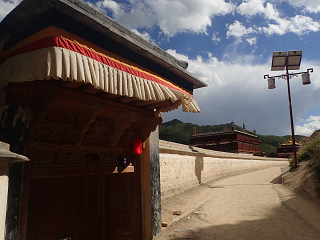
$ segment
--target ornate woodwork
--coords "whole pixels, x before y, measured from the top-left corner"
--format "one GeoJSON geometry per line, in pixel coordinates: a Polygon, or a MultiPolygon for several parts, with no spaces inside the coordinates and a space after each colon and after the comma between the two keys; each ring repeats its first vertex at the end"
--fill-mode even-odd
{"type": "Polygon", "coordinates": [[[19,105],[23,105],[24,109],[31,109],[32,115],[32,121],[27,150],[27,154],[31,161],[33,168],[52,168],[96,166],[110,167],[110,171],[114,173],[114,168],[119,167],[117,159],[120,155],[127,159],[127,164],[131,166],[135,166],[134,159],[134,155],[132,151],[132,142],[137,136],[142,138],[144,142],[162,121],[161,113],[150,110],[135,111],[132,109],[120,108],[118,104],[113,105],[95,101],[88,94],[84,95],[74,94],[73,90],[69,90],[67,95],[61,87],[52,86],[53,91],[49,91],[49,87],[42,83],[33,83],[15,84],[10,85],[9,90],[12,94],[8,101],[19,105]]]}
{"type": "Polygon", "coordinates": [[[132,150],[132,143],[137,136],[147,142],[149,135],[162,121],[161,115],[153,109],[149,109],[145,106],[136,106],[123,103],[128,102],[126,98],[122,98],[115,101],[111,98],[102,98],[98,92],[95,96],[69,88],[37,82],[17,84],[10,84],[7,89],[6,105],[18,108],[17,118],[26,116],[26,138],[24,138],[25,150],[30,162],[24,166],[23,177],[21,215],[19,219],[21,240],[46,239],[63,239],[73,237],[77,239],[142,239],[142,217],[141,207],[151,203],[148,199],[142,203],[142,196],[150,196],[150,181],[145,181],[149,178],[150,165],[149,148],[144,149],[140,156],[134,154],[132,150]],[[120,156],[126,159],[126,166],[122,165],[118,160],[120,156]],[[144,177],[145,187],[141,186],[144,177]]]}

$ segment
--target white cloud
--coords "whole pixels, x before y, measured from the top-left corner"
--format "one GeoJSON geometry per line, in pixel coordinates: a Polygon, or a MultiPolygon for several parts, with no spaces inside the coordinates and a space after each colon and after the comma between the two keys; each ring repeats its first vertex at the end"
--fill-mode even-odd
{"type": "Polygon", "coordinates": [[[256,45],[257,41],[257,38],[255,37],[251,38],[245,40],[251,45],[256,45]]]}
{"type": "Polygon", "coordinates": [[[95,5],[99,8],[107,8],[113,12],[113,16],[115,20],[127,27],[133,29],[144,27],[150,28],[155,25],[158,25],[163,33],[169,36],[173,36],[177,33],[183,32],[206,33],[207,26],[211,26],[213,17],[219,15],[225,15],[231,13],[235,8],[234,4],[220,0],[198,0],[200,1],[188,0],[130,0],[127,5],[117,3],[111,0],[103,0],[105,1],[100,1],[95,5]]]}
{"type": "Polygon", "coordinates": [[[290,32],[297,33],[295,34],[301,35],[307,32],[311,31],[316,32],[320,30],[320,23],[318,22],[313,21],[313,19],[309,17],[300,15],[297,15],[293,18],[291,18],[291,21],[288,28],[290,32]]]}
{"type": "Polygon", "coordinates": [[[236,21],[232,24],[228,26],[228,30],[226,34],[226,38],[230,38],[228,37],[232,36],[240,40],[241,40],[242,37],[251,33],[255,33],[256,31],[251,27],[247,28],[244,26],[238,20],[234,20],[236,21]]]}
{"type": "Polygon", "coordinates": [[[274,19],[279,19],[280,15],[279,10],[275,9],[273,4],[269,2],[265,4],[263,4],[267,1],[263,0],[248,0],[244,2],[243,2],[238,6],[236,10],[240,15],[244,15],[248,17],[251,17],[257,15],[261,15],[265,17],[265,19],[271,19],[276,20],[274,19]]]}
{"type": "Polygon", "coordinates": [[[218,32],[214,32],[212,38],[212,40],[216,43],[214,44],[219,44],[217,43],[221,41],[221,38],[216,36],[220,33],[218,32]]]}
{"type": "MultiPolygon", "coordinates": [[[[189,64],[188,71],[194,76],[208,84],[208,87],[194,90],[194,98],[198,103],[202,112],[199,114],[191,114],[183,113],[179,110],[164,114],[164,121],[168,121],[175,118],[185,122],[193,122],[201,125],[226,123],[234,120],[237,125],[241,125],[244,121],[248,130],[256,129],[258,134],[266,134],[283,135],[291,133],[286,82],[281,79],[276,80],[277,89],[270,90],[267,87],[267,81],[263,77],[264,74],[270,74],[270,67],[271,59],[267,59],[266,64],[255,64],[258,60],[251,55],[242,55],[240,59],[234,58],[234,62],[221,61],[209,52],[207,59],[198,56],[194,60],[185,55],[177,53],[177,51],[170,49],[167,52],[179,59],[187,61],[189,64]]],[[[294,119],[298,126],[298,120],[305,116],[308,111],[317,107],[320,93],[320,73],[314,72],[312,76],[312,84],[306,86],[302,86],[300,78],[293,78],[291,81],[291,93],[294,119]]],[[[312,66],[315,68],[320,68],[319,63],[305,61],[300,68],[304,70],[306,66],[312,66]]],[[[307,135],[297,127],[296,127],[297,133],[307,135]]]]}
{"type": "Polygon", "coordinates": [[[243,2],[238,6],[236,10],[239,14],[248,16],[252,16],[262,14],[265,12],[264,2],[266,2],[263,0],[250,0],[243,2]]]}
{"type": "Polygon", "coordinates": [[[286,33],[290,32],[294,33],[298,35],[302,35],[307,33],[311,31],[316,32],[320,30],[320,23],[315,21],[311,18],[306,16],[298,15],[287,20],[285,19],[276,19],[277,24],[269,24],[268,27],[263,27],[263,31],[268,35],[277,34],[282,35],[286,33]]]}
{"type": "Polygon", "coordinates": [[[6,0],[0,0],[0,20],[1,22],[4,17],[5,19],[5,16],[15,8],[22,0],[10,0],[4,1],[6,0]]]}
{"type": "MultiPolygon", "coordinates": [[[[97,1],[94,5],[92,4],[90,5],[96,6],[100,9],[108,8],[109,9],[115,14],[119,14],[123,12],[121,9],[120,5],[116,2],[112,0],[106,0],[102,1],[97,1]]],[[[89,1],[88,3],[90,3],[89,1]]]]}
{"type": "Polygon", "coordinates": [[[306,123],[301,126],[297,126],[295,129],[295,134],[299,135],[303,135],[307,136],[311,135],[314,131],[320,129],[320,116],[309,116],[309,118],[305,120],[306,123]]]}
{"type": "Polygon", "coordinates": [[[316,13],[320,12],[320,0],[282,0],[287,2],[294,7],[301,8],[303,8],[303,11],[312,13],[316,13]]]}
{"type": "MultiPolygon", "coordinates": [[[[294,33],[298,35],[302,35],[307,33],[311,31],[316,32],[320,30],[320,26],[319,22],[315,21],[310,17],[301,15],[297,15],[294,17],[288,18],[282,15],[279,11],[273,4],[264,0],[248,0],[243,2],[237,7],[236,12],[240,14],[248,17],[252,17],[257,15],[261,16],[267,20],[267,27],[262,27],[264,33],[269,36],[275,34],[282,35],[290,32],[294,33]]],[[[301,5],[303,1],[298,4],[299,1],[296,1],[296,6],[301,5]]],[[[312,2],[316,2],[320,3],[320,0],[315,1],[309,1],[312,2]]],[[[288,1],[292,3],[293,5],[293,1],[288,1]]],[[[319,12],[320,10],[320,5],[319,6],[319,12]]]]}
{"type": "Polygon", "coordinates": [[[131,31],[140,36],[146,40],[154,44],[156,44],[155,40],[151,38],[150,34],[145,31],[142,33],[140,32],[136,29],[131,29],[131,31]]]}

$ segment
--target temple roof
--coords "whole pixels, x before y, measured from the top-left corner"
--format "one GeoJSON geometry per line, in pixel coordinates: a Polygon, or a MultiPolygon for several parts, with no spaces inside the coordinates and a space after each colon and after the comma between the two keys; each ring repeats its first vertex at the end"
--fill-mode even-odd
{"type": "Polygon", "coordinates": [[[184,61],[179,60],[169,54],[157,46],[147,41],[107,16],[100,12],[81,0],[24,0],[11,12],[6,16],[0,24],[0,50],[2,49],[3,45],[9,41],[11,37],[27,26],[51,8],[58,11],[62,14],[79,22],[83,25],[112,40],[130,50],[132,57],[143,58],[145,66],[151,69],[160,68],[159,70],[168,76],[174,75],[178,84],[182,86],[184,85],[186,81],[195,89],[207,86],[208,85],[192,76],[186,69],[188,64],[184,61]]]}
{"type": "Polygon", "coordinates": [[[226,135],[234,134],[236,134],[234,133],[245,135],[256,138],[259,138],[255,135],[253,135],[249,133],[237,130],[229,130],[227,131],[210,132],[204,133],[194,134],[190,136],[192,138],[208,136],[226,135]]]}

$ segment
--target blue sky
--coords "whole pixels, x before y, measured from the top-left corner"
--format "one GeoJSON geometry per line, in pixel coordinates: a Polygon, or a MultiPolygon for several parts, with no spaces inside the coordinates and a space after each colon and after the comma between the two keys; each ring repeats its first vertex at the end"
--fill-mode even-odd
{"type": "MultiPolygon", "coordinates": [[[[282,79],[276,79],[276,88],[271,90],[267,89],[267,81],[262,77],[266,74],[277,75],[285,72],[271,72],[271,57],[273,51],[303,50],[303,54],[300,71],[292,71],[297,72],[305,71],[309,68],[313,68],[315,73],[311,73],[311,84],[305,86],[301,84],[301,76],[290,79],[291,88],[295,133],[308,136],[316,129],[320,129],[320,48],[318,43],[320,39],[320,0],[248,0],[244,1],[238,0],[133,0],[115,1],[111,0],[97,1],[92,0],[88,3],[134,32],[155,44],[179,59],[189,61],[188,72],[209,85],[208,87],[194,90],[194,97],[203,112],[198,114],[184,113],[179,109],[169,113],[163,114],[164,122],[177,118],[181,121],[195,123],[201,125],[211,125],[225,123],[233,121],[238,125],[246,124],[246,128],[251,131],[255,128],[258,134],[271,135],[280,135],[291,134],[286,81],[282,79]]],[[[21,1],[13,0],[6,1],[0,0],[0,21],[21,1]]]]}

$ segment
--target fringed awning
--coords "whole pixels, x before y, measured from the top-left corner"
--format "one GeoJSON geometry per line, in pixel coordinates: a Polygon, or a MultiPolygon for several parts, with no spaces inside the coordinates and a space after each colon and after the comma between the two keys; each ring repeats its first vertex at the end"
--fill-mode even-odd
{"type": "Polygon", "coordinates": [[[4,50],[0,52],[0,87],[6,86],[10,82],[20,82],[51,79],[89,83],[95,88],[100,89],[106,92],[123,96],[134,97],[143,101],[159,101],[171,100],[174,104],[170,107],[161,109],[162,113],[175,109],[181,105],[184,112],[200,112],[198,105],[190,92],[152,72],[96,46],[74,35],[56,27],[49,27],[37,33],[12,46],[9,50],[4,50]]]}

